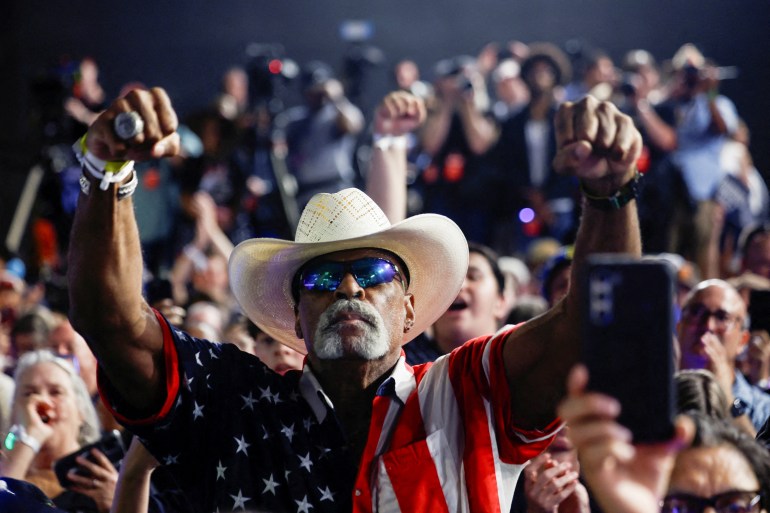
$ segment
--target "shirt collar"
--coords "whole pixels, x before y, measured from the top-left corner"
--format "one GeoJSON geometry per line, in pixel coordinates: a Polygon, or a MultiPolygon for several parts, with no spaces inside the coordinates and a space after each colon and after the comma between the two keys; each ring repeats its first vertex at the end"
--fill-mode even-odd
{"type": "MultiPolygon", "coordinates": [[[[390,374],[380,386],[377,392],[377,396],[385,396],[397,400],[403,405],[417,386],[412,368],[406,364],[404,350],[390,374]]],[[[319,423],[323,422],[329,409],[334,409],[334,405],[325,393],[307,362],[303,368],[299,383],[300,393],[310,406],[319,423]]]]}
{"type": "Polygon", "coordinates": [[[735,375],[735,380],[733,384],[732,391],[734,396],[743,400],[748,403],[751,399],[751,386],[741,372],[736,370],[735,375]]]}

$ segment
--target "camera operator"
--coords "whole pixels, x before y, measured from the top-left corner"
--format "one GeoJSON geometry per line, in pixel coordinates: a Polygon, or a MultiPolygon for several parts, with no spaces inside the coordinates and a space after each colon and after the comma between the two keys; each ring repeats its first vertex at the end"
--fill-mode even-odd
{"type": "Polygon", "coordinates": [[[276,151],[280,151],[280,146],[285,145],[287,168],[297,181],[297,206],[301,209],[314,194],[321,192],[335,192],[356,185],[356,173],[353,167],[353,156],[357,136],[363,128],[364,122],[363,114],[346,96],[341,82],[336,78],[328,65],[316,61],[308,64],[301,74],[301,84],[305,101],[304,105],[292,108],[276,117],[273,138],[276,151]]]}
{"type": "Polygon", "coordinates": [[[494,169],[485,155],[498,139],[498,128],[489,111],[489,101],[485,82],[472,57],[461,56],[438,62],[435,67],[435,95],[428,103],[428,115],[422,134],[422,148],[431,158],[431,163],[421,176],[424,192],[424,211],[443,214],[453,219],[462,229],[468,239],[489,245],[492,216],[488,195],[492,189],[494,169]]]}
{"type": "Polygon", "coordinates": [[[726,173],[720,164],[720,155],[724,142],[738,128],[738,116],[733,102],[718,92],[719,80],[717,68],[708,62],[694,45],[688,44],[679,49],[671,61],[676,72],[675,83],[671,98],[676,118],[677,149],[672,156],[675,164],[680,170],[689,195],[690,204],[679,205],[673,223],[670,250],[697,262],[704,278],[718,276],[718,259],[709,248],[713,246],[712,240],[720,235],[721,223],[714,223],[721,215],[713,199],[715,190],[726,173]]]}
{"type": "Polygon", "coordinates": [[[653,179],[644,181],[639,203],[639,212],[643,235],[648,252],[663,252],[668,250],[668,233],[670,229],[670,222],[674,213],[673,208],[676,198],[686,194],[680,174],[672,168],[670,155],[676,148],[677,142],[673,104],[663,101],[663,94],[660,84],[660,74],[654,57],[646,50],[637,49],[628,51],[622,61],[623,77],[615,93],[615,102],[621,111],[631,117],[642,135],[644,145],[643,156],[638,165],[641,172],[653,179]]]}

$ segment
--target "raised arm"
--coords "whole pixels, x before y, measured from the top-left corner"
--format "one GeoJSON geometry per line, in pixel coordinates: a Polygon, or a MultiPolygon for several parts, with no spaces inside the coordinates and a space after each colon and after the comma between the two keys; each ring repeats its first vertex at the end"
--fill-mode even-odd
{"type": "MultiPolygon", "coordinates": [[[[100,190],[99,183],[89,172],[83,171],[90,183],[89,193],[80,195],[73,225],[69,250],[69,266],[70,316],[73,326],[84,335],[106,375],[125,400],[139,412],[149,411],[161,403],[164,391],[163,378],[162,334],[160,325],[141,295],[143,267],[139,238],[131,197],[118,199],[118,184],[110,184],[106,191],[100,190]]],[[[92,123],[86,136],[86,151],[103,160],[144,160],[177,154],[180,140],[176,133],[177,117],[165,92],[156,88],[150,91],[134,90],[125,97],[117,100],[92,123]],[[144,121],[144,131],[129,141],[118,139],[113,128],[113,121],[120,112],[136,111],[144,121]]]]}
{"type": "MultiPolygon", "coordinates": [[[[564,395],[567,371],[578,361],[580,350],[580,280],[587,254],[603,252],[641,255],[641,244],[636,206],[633,200],[619,208],[602,209],[584,198],[581,221],[576,241],[571,276],[571,285],[567,297],[542,316],[526,324],[512,333],[504,348],[504,363],[512,395],[513,411],[521,428],[542,428],[554,418],[557,404],[564,395]]],[[[607,198],[628,185],[636,175],[635,163],[641,150],[641,138],[630,117],[623,115],[610,102],[600,102],[590,96],[577,103],[564,103],[556,116],[557,153],[553,163],[555,171],[576,176],[581,180],[584,193],[594,198],[607,198]]]]}
{"type": "Polygon", "coordinates": [[[568,379],[568,397],[559,405],[559,415],[571,427],[568,435],[580,455],[581,473],[602,510],[615,513],[656,513],[660,511],[659,501],[665,492],[677,453],[690,444],[694,436],[695,426],[687,416],[677,417],[675,435],[669,442],[657,444],[631,445],[631,431],[616,422],[621,409],[618,401],[609,396],[585,390],[588,379],[587,369],[580,364],[571,372],[568,379]]]}
{"type": "Polygon", "coordinates": [[[391,223],[395,223],[404,219],[407,213],[406,181],[407,167],[407,144],[406,135],[415,130],[422,124],[426,115],[424,101],[407,92],[397,91],[386,95],[376,110],[374,125],[374,139],[373,150],[366,182],[366,192],[384,211],[391,223]]]}

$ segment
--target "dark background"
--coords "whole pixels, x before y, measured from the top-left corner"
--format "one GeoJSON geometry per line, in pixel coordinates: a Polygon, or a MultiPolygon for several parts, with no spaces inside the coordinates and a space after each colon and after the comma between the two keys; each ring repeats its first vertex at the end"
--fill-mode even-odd
{"type": "Polygon", "coordinates": [[[5,185],[0,188],[0,234],[4,235],[24,176],[36,159],[35,136],[30,119],[30,81],[64,54],[76,59],[92,55],[101,68],[101,81],[109,95],[115,95],[122,84],[135,80],[166,87],[182,115],[208,103],[217,91],[222,72],[233,64],[246,64],[246,47],[251,43],[281,43],[287,56],[301,63],[320,58],[339,68],[348,46],[337,30],[344,19],[371,19],[376,30],[369,43],[382,49],[386,63],[370,72],[362,106],[368,112],[392,85],[388,70],[399,58],[414,58],[430,80],[430,67],[439,59],[459,54],[476,54],[486,42],[519,39],[525,42],[548,40],[563,46],[568,39],[581,38],[607,51],[617,63],[627,49],[646,48],[659,60],[670,58],[682,43],[693,42],[720,64],[739,66],[740,78],[722,83],[722,91],[733,99],[753,133],[752,151],[760,172],[770,172],[770,95],[770,0],[706,0],[702,1],[652,0],[471,0],[393,0],[378,2],[355,0],[220,0],[216,1],[188,0],[109,2],[102,0],[5,0],[0,21],[0,170],[5,185]]]}

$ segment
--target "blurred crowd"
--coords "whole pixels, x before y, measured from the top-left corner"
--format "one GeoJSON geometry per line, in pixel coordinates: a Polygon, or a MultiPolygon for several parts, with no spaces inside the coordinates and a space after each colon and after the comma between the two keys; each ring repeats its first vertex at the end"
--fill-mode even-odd
{"type": "MultiPolygon", "coordinates": [[[[735,78],[736,70],[718,65],[689,43],[670,56],[655,56],[641,48],[614,57],[587,44],[569,53],[551,42],[490,43],[477,54],[447,57],[426,71],[407,58],[393,65],[393,87],[423,98],[428,109],[425,125],[408,136],[408,213],[436,212],[454,219],[472,244],[469,270],[459,297],[429,332],[404,347],[411,364],[433,360],[466,340],[539,315],[565,295],[580,205],[579,182],[551,171],[556,148],[553,123],[557,106],[589,95],[612,102],[634,120],[645,141],[638,168],[643,177],[638,204],[645,253],[663,258],[673,266],[677,282],[678,360],[681,371],[704,368],[705,381],[717,384],[719,410],[752,438],[762,429],[770,414],[770,206],[767,187],[749,152],[750,133],[730,99],[720,93],[720,81],[735,78]],[[690,348],[708,330],[722,349],[704,356],[690,348]]],[[[285,108],[264,80],[285,80],[285,62],[266,60],[267,71],[234,66],[221,77],[221,93],[181,121],[182,152],[178,157],[137,164],[139,184],[134,200],[145,262],[145,298],[174,325],[197,337],[236,344],[280,373],[303,367],[303,355],[271,339],[241,313],[229,289],[227,263],[234,245],[251,237],[292,238],[298,215],[311,195],[365,184],[374,136],[370,117],[346,93],[346,81],[327,63],[312,61],[295,71],[303,102],[285,108]]],[[[48,426],[36,457],[11,468],[19,478],[34,483],[66,511],[110,511],[119,489],[116,463],[98,456],[90,463],[97,478],[77,478],[65,489],[51,471],[53,462],[120,426],[102,406],[97,391],[97,361],[67,319],[66,256],[69,230],[79,190],[80,167],[67,150],[111,99],[100,85],[98,64],[88,57],[76,63],[56,136],[48,139],[46,175],[30,223],[30,250],[0,254],[0,432],[5,440],[10,426],[29,421],[28,396],[44,394],[47,412],[63,421],[48,426]]],[[[578,475],[579,467],[572,442],[563,437],[529,466],[520,482],[516,511],[587,511],[595,507],[578,475]]],[[[150,494],[155,511],[185,511],[183,502],[161,478],[150,494]]],[[[153,468],[158,464],[125,439],[137,468],[153,468]]],[[[116,97],[143,85],[127,83],[116,97]]]]}

